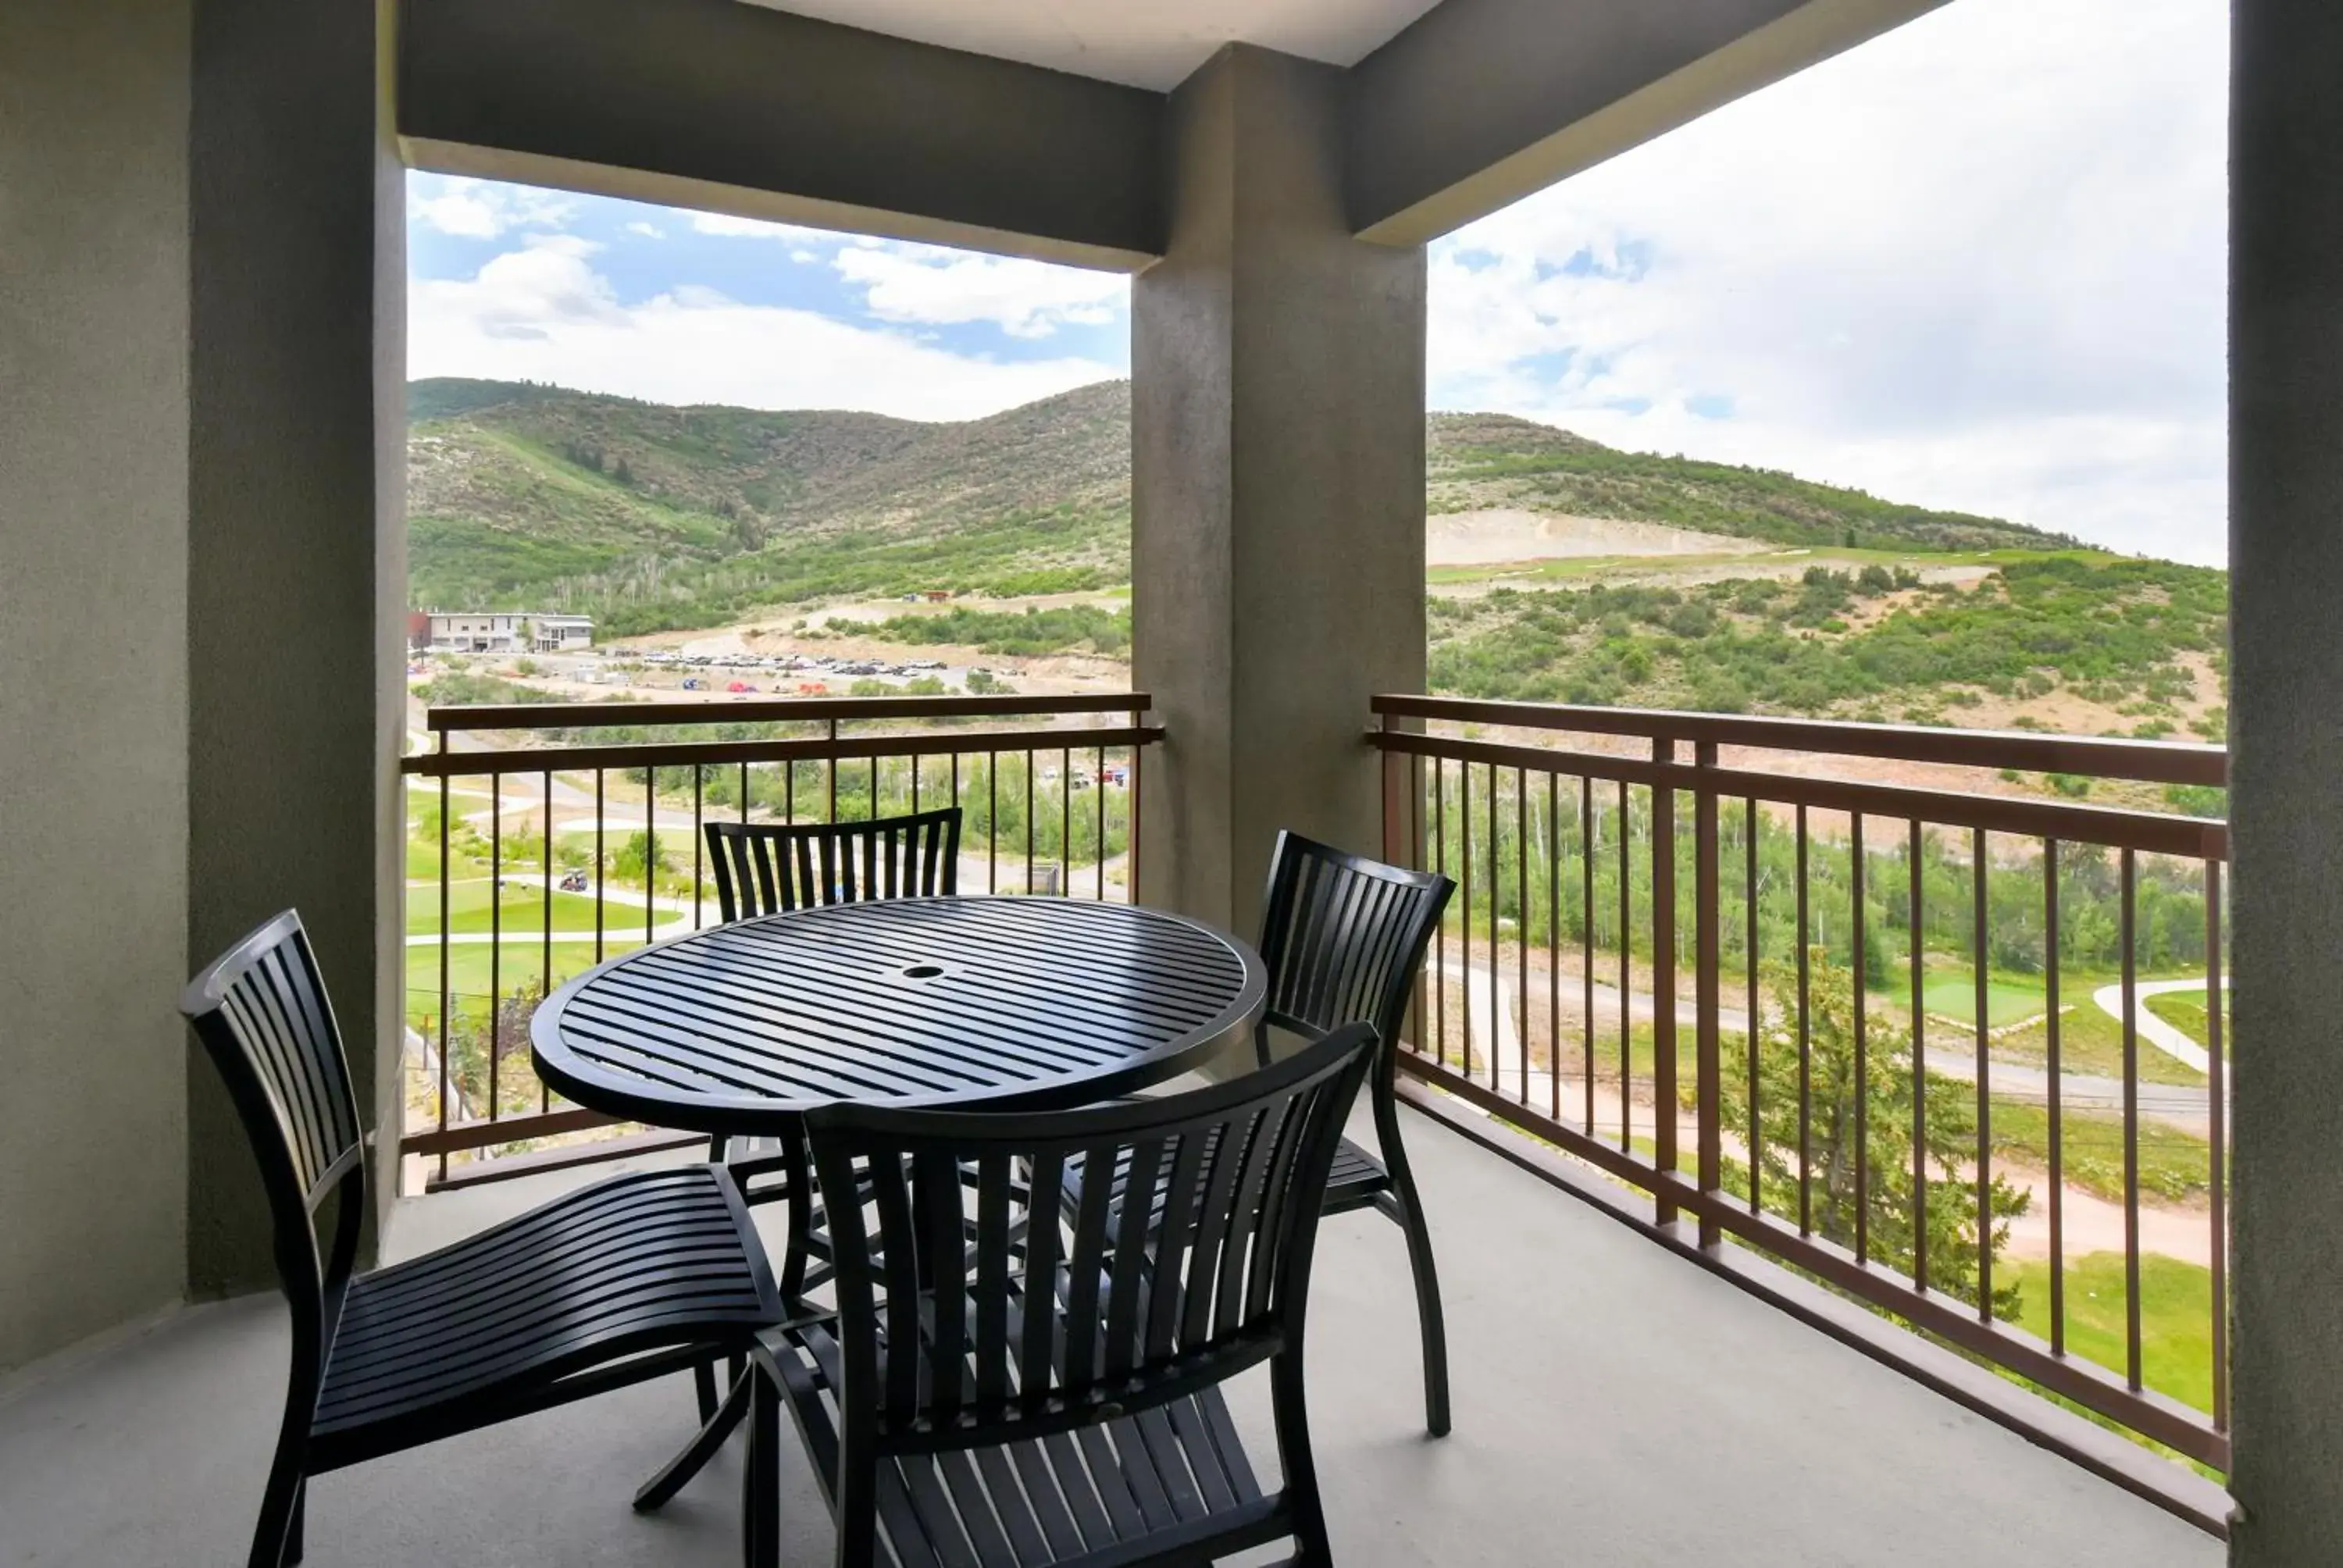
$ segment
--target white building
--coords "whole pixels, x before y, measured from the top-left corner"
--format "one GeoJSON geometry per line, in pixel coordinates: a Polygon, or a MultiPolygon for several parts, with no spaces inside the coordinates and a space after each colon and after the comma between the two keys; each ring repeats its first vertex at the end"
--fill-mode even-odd
{"type": "Polygon", "coordinates": [[[419,618],[426,623],[417,629],[423,646],[435,650],[492,653],[520,652],[551,653],[579,650],[592,647],[593,619],[585,616],[536,612],[445,612],[431,609],[419,618]]]}

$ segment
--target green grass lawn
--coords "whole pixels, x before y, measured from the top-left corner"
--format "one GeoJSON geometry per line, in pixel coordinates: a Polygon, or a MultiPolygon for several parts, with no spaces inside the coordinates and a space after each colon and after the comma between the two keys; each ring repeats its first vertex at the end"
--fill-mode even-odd
{"type": "MultiPolygon", "coordinates": [[[[2209,1188],[2209,1143],[2166,1122],[2142,1117],[2138,1128],[2138,1156],[2143,1199],[2183,1203],[2206,1198],[2209,1188]]],[[[2068,1110],[2062,1119],[2062,1180],[2112,1202],[2123,1201],[2124,1153],[2121,1118],[2118,1114],[2068,1110]]],[[[2046,1108],[2031,1102],[1996,1099],[1992,1103],[1992,1140],[1997,1154],[2046,1171],[2049,1142],[2046,1108]]]]}
{"type": "MultiPolygon", "coordinates": [[[[2110,977],[2061,977],[2060,1062],[2064,1072],[2119,1079],[2122,1074],[2122,1028],[2119,1021],[2100,1010],[2091,1000],[2091,992],[2110,977]]],[[[2039,1065],[2046,1062],[2047,1021],[1996,1037],[1991,1045],[1995,1058],[2039,1065]]],[[[2138,1051],[2139,1075],[2147,1081],[2196,1086],[2205,1083],[2205,1075],[2144,1042],[2138,1051]]]]}
{"type": "MultiPolygon", "coordinates": [[[[2200,1044],[2209,1043],[2209,1030],[2205,990],[2164,993],[2144,999],[2146,1009],[2157,1017],[2178,1029],[2200,1044]]],[[[2230,1020],[2231,1006],[2225,997],[2223,1014],[2223,1042],[2225,1058],[2229,1051],[2232,1040],[2230,1020]]]]}
{"type": "MultiPolygon", "coordinates": [[[[492,930],[491,883],[485,878],[452,884],[448,893],[450,930],[457,934],[487,934],[492,930]]],[[[501,898],[501,926],[508,934],[542,931],[547,915],[543,890],[524,884],[506,886],[501,898]]],[[[552,921],[556,934],[590,932],[596,929],[596,901],[590,895],[557,891],[553,895],[552,921]]],[[[439,907],[437,888],[415,890],[409,900],[407,929],[410,935],[435,934],[439,929],[439,907]]],[[[602,929],[607,932],[642,930],[643,911],[639,903],[608,900],[602,905],[602,929]]],[[[655,923],[663,927],[679,919],[674,910],[655,910],[655,923]]]]}
{"type": "MultiPolygon", "coordinates": [[[[2210,1271],[2205,1267],[2150,1253],[2141,1259],[2142,1377],[2147,1386],[2198,1409],[2210,1411],[2212,1374],[2210,1271]]],[[[2097,1252],[2067,1261],[2064,1283],[2067,1350],[2120,1374],[2126,1372],[2127,1308],[2124,1259],[2118,1252],[2097,1252]]],[[[2015,1270],[2022,1296],[2019,1322],[2027,1331],[2049,1339],[2051,1296],[2048,1261],[2039,1260],[2002,1265],[2015,1270]]]]}
{"type": "MultiPolygon", "coordinates": [[[[1976,1007],[1974,971],[1964,970],[1929,970],[1923,988],[1923,1001],[1928,1013],[1973,1023],[1976,1007]]],[[[2021,980],[1989,978],[1987,983],[1987,1028],[1996,1028],[2045,1013],[2046,999],[2041,987],[2021,980]]]]}
{"type": "MultiPolygon", "coordinates": [[[[503,994],[535,994],[545,982],[545,948],[539,940],[509,939],[502,943],[454,944],[448,947],[448,988],[458,1008],[482,1008],[490,991],[492,953],[502,950],[495,982],[503,994]]],[[[410,1023],[437,1013],[439,993],[439,948],[436,945],[418,945],[407,948],[406,1009],[410,1023]]],[[[557,986],[596,962],[593,942],[553,943],[550,985],[557,986]]],[[[632,935],[614,931],[604,945],[604,957],[614,957],[642,945],[639,927],[632,935]]]]}

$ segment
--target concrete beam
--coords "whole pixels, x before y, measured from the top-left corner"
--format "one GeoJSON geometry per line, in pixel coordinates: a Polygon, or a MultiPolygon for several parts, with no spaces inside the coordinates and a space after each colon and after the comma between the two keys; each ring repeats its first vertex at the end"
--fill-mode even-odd
{"type": "Polygon", "coordinates": [[[1148,264],[1164,246],[1158,160],[1165,99],[1154,93],[719,0],[407,0],[402,20],[398,130],[416,166],[1130,271],[1148,264]]]}
{"type": "Polygon", "coordinates": [[[2237,1031],[2245,1041],[2235,1078],[2233,1342],[2233,1563],[2258,1567],[2335,1561],[2343,1529],[2343,1163],[2334,1156],[2335,1128],[2343,1117],[2343,966],[2336,960],[2343,912],[2343,627],[2334,612],[2343,585],[2343,97],[2335,93],[2334,63],[2343,57],[2343,10],[2328,0],[2237,0],[2233,9],[2230,268],[2231,831],[2237,867],[2233,927],[2237,1031]]]}
{"type": "Polygon", "coordinates": [[[1420,245],[1933,9],[1945,0],[1445,0],[1356,66],[1350,78],[1348,203],[1352,226],[1364,239],[1393,245],[1420,245]]]}

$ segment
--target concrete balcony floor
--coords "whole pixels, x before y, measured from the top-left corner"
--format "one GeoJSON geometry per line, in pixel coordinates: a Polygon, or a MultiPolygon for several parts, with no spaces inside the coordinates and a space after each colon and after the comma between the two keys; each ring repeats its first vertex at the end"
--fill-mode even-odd
{"type": "MultiPolygon", "coordinates": [[[[2225,1553],[2215,1540],[1794,1320],[1413,1112],[1407,1116],[1443,1275],[1452,1338],[1456,1431],[1443,1442],[1423,1435],[1413,1303],[1399,1231],[1371,1211],[1327,1222],[1312,1291],[1310,1360],[1312,1421],[1338,1559],[1348,1564],[1968,1564],[2016,1553],[2029,1562],[2150,1568],[2216,1568],[2225,1553]]],[[[281,1304],[258,1298],[194,1309],[0,1382],[0,1561],[9,1564],[192,1564],[241,1562],[278,1411],[286,1347],[281,1304]]],[[[309,1497],[308,1561],[317,1565],[737,1563],[739,1441],[659,1516],[637,1517],[627,1498],[691,1429],[689,1388],[676,1378],[321,1478],[309,1497]]],[[[411,1254],[607,1171],[607,1167],[402,1202],[389,1238],[394,1254],[411,1254]]],[[[792,1443],[783,1471],[791,1563],[829,1563],[832,1536],[813,1478],[792,1443]]],[[[1257,1376],[1232,1392],[1264,1472],[1273,1471],[1264,1386],[1257,1376]]]]}

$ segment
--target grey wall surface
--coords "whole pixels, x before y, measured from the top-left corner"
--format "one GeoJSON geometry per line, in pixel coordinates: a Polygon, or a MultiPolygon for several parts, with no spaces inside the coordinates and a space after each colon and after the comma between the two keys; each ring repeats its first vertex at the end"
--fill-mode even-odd
{"type": "MultiPolygon", "coordinates": [[[[381,112],[376,0],[197,0],[195,38],[189,466],[187,945],[200,961],[284,907],[298,908],[315,940],[357,1084],[380,1084],[396,1063],[401,869],[397,799],[398,628],[405,569],[399,516],[403,219],[387,117],[381,112]]],[[[189,1081],[188,1282],[196,1295],[227,1293],[271,1281],[266,1211],[243,1131],[208,1069],[189,1081]]]]}
{"type": "Polygon", "coordinates": [[[2343,1161],[2336,1152],[2343,1104],[2343,644],[2336,607],[2343,598],[2343,103],[2334,75],[2343,54],[2343,10],[2328,0],[2237,0],[2234,9],[2231,176],[2231,793],[2237,1034],[2246,1042],[2235,1080],[2234,1464],[2230,1485],[2242,1512],[2233,1536],[2233,1562],[2265,1568],[2336,1561],[2343,1523],[2343,1161]]]}
{"type": "Polygon", "coordinates": [[[1141,850],[1146,900],[1246,931],[1254,929],[1273,835],[1282,826],[1369,854],[1381,847],[1380,769],[1362,739],[1373,691],[1420,689],[1424,677],[1423,540],[1425,263],[1421,248],[1372,246],[1351,237],[1342,204],[1342,75],[1334,69],[1239,45],[1224,51],[1174,94],[1170,149],[1171,238],[1165,259],[1139,276],[1133,293],[1133,549],[1135,680],[1153,697],[1170,734],[1151,779],[1141,850]]]}
{"type": "Polygon", "coordinates": [[[186,976],[187,179],[189,5],[97,7],[77,0],[14,0],[0,8],[0,1371],[176,1298],[184,1277],[186,1044],[173,1002],[186,976]]]}
{"type": "Polygon", "coordinates": [[[1133,266],[1161,249],[1162,225],[1154,176],[1163,97],[1147,91],[890,37],[726,0],[407,0],[403,12],[399,131],[430,148],[421,161],[691,205],[747,206],[752,214],[976,243],[1098,265],[1133,266]],[[467,147],[526,155],[537,163],[468,162],[467,147]],[[627,178],[626,171],[689,183],[684,188],[627,178]]]}

